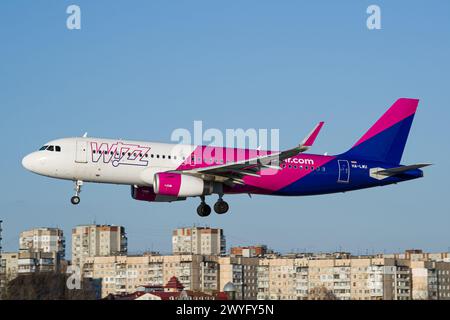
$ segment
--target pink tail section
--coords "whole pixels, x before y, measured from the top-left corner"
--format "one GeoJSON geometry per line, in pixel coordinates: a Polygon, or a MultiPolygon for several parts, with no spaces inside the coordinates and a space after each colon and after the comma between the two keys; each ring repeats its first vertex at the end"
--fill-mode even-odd
{"type": "Polygon", "coordinates": [[[393,104],[373,126],[355,143],[354,147],[368,140],[378,134],[414,114],[418,106],[419,99],[400,98],[393,104]]]}
{"type": "Polygon", "coordinates": [[[383,115],[356,143],[351,149],[344,154],[347,157],[373,160],[395,164],[399,164],[403,153],[419,100],[417,99],[401,98],[396,101],[383,115]]]}

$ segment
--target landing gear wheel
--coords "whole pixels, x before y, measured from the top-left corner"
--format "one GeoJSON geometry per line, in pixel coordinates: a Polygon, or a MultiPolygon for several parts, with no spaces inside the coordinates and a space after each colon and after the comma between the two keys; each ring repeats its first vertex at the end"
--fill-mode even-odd
{"type": "Polygon", "coordinates": [[[80,202],[80,197],[78,196],[73,196],[71,199],[71,203],[74,205],[78,205],[80,202]]]}
{"type": "Polygon", "coordinates": [[[204,217],[206,217],[210,215],[211,211],[211,207],[205,203],[201,203],[197,208],[197,212],[199,216],[204,217]]]}
{"type": "Polygon", "coordinates": [[[226,213],[229,209],[229,207],[228,203],[221,199],[219,199],[214,205],[214,211],[218,214],[222,214],[226,213]]]}
{"type": "Polygon", "coordinates": [[[75,181],[74,182],[75,186],[74,191],[75,189],[75,194],[71,199],[71,203],[74,205],[78,205],[80,203],[80,199],[79,195],[81,191],[81,186],[83,185],[83,181],[79,180],[75,181]]]}

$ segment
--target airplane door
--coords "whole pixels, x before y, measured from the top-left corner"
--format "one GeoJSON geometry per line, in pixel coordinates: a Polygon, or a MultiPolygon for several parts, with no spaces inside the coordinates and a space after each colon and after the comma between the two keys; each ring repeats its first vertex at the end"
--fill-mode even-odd
{"type": "Polygon", "coordinates": [[[338,182],[341,183],[349,183],[350,171],[349,162],[346,160],[338,160],[339,171],[338,182]]]}
{"type": "Polygon", "coordinates": [[[76,153],[75,162],[80,163],[87,163],[87,141],[77,141],[76,144],[76,153]]]}

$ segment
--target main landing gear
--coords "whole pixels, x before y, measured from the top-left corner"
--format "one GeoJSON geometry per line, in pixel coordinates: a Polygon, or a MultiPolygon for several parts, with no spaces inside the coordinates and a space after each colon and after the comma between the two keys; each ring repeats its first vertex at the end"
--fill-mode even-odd
{"type": "Polygon", "coordinates": [[[83,181],[79,180],[75,181],[75,186],[74,191],[75,189],[75,194],[71,199],[71,203],[74,205],[78,205],[80,203],[80,199],[79,195],[81,191],[81,186],[83,185],[83,181]]]}
{"type": "MultiPolygon", "coordinates": [[[[201,202],[199,206],[197,208],[197,212],[199,216],[204,217],[209,216],[211,212],[211,208],[205,201],[205,196],[201,196],[201,202]]],[[[220,195],[218,200],[214,205],[214,211],[218,214],[222,214],[226,213],[229,209],[229,206],[227,202],[226,202],[222,199],[222,195],[220,195]]]]}
{"type": "Polygon", "coordinates": [[[197,212],[200,217],[205,217],[210,215],[211,211],[211,207],[207,204],[206,204],[205,200],[205,196],[201,196],[201,202],[199,206],[197,208],[197,212]]]}

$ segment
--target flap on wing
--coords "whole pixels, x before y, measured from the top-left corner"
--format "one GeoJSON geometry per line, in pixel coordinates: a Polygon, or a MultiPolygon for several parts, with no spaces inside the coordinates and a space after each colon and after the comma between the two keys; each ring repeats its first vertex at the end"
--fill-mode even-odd
{"type": "Polygon", "coordinates": [[[414,165],[410,165],[392,168],[386,169],[381,170],[377,171],[377,174],[386,175],[393,175],[400,174],[407,171],[415,169],[417,169],[431,165],[432,164],[412,164],[414,165]]]}
{"type": "MultiPolygon", "coordinates": [[[[279,152],[270,153],[265,155],[230,163],[186,170],[182,170],[181,173],[197,176],[203,179],[207,179],[222,182],[230,181],[243,184],[242,177],[247,176],[259,177],[257,171],[263,168],[268,168],[280,170],[280,162],[297,155],[309,149],[314,142],[323,126],[324,122],[319,122],[314,128],[299,145],[291,149],[279,152]]],[[[175,170],[171,172],[179,172],[181,171],[175,170]]]]}

